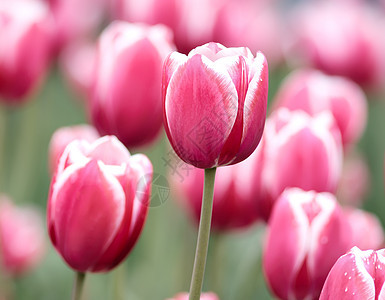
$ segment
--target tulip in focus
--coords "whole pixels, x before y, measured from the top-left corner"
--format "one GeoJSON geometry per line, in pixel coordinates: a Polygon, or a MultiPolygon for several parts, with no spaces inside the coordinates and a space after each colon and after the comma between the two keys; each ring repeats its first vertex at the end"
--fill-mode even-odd
{"type": "Polygon", "coordinates": [[[382,88],[385,81],[385,59],[383,54],[385,47],[385,23],[382,13],[370,9],[367,1],[308,1],[295,12],[292,17],[288,56],[289,61],[297,60],[300,64],[317,68],[329,74],[344,76],[349,78],[363,86],[373,88],[382,88]]]}
{"type": "Polygon", "coordinates": [[[370,250],[362,251],[358,247],[353,247],[348,253],[340,257],[331,270],[326,281],[321,293],[320,300],[338,299],[341,300],[359,300],[363,299],[368,300],[379,300],[385,298],[385,289],[384,285],[385,277],[385,248],[377,251],[370,250]]]}
{"type": "Polygon", "coordinates": [[[269,117],[266,126],[263,139],[261,143],[260,152],[262,164],[260,177],[261,193],[256,199],[259,211],[265,220],[268,220],[271,211],[277,198],[287,187],[297,187],[309,191],[326,192],[335,193],[340,177],[342,165],[342,147],[339,131],[336,127],[333,117],[329,112],[324,112],[313,117],[300,110],[290,111],[285,108],[280,108],[269,117]]]}
{"type": "Polygon", "coordinates": [[[38,212],[33,209],[25,207],[19,208],[13,205],[6,197],[0,195],[0,257],[1,269],[13,276],[20,275],[35,267],[41,260],[45,251],[45,234],[42,219],[38,212]]]}
{"type": "Polygon", "coordinates": [[[149,204],[150,184],[152,176],[152,165],[146,156],[139,154],[132,156],[123,145],[115,137],[105,136],[91,143],[81,140],[76,140],[69,144],[61,157],[60,161],[52,180],[49,194],[47,214],[49,233],[52,243],[70,267],[80,272],[95,272],[108,271],[120,263],[132,249],[140,234],[146,219],[149,204]]]}
{"type": "MultiPolygon", "coordinates": [[[[200,299],[201,300],[219,300],[218,296],[215,294],[211,292],[209,293],[202,293],[200,299]]],[[[166,300],[188,300],[189,298],[189,294],[187,293],[182,293],[178,294],[174,297],[166,300]]]]}
{"type": "Polygon", "coordinates": [[[374,249],[375,250],[382,248],[385,244],[384,243],[384,232],[381,224],[377,216],[363,210],[355,208],[345,208],[344,211],[345,215],[351,226],[352,230],[352,246],[356,246],[361,249],[364,250],[374,249]]]}
{"type": "Polygon", "coordinates": [[[54,173],[55,169],[59,162],[59,160],[65,149],[68,144],[73,141],[78,139],[84,140],[91,143],[99,138],[99,136],[95,128],[89,125],[84,124],[68,127],[62,127],[56,130],[52,136],[50,141],[49,148],[49,165],[51,173],[54,173]]]}
{"type": "MultiPolygon", "coordinates": [[[[257,221],[259,217],[256,196],[258,194],[257,177],[260,173],[254,171],[259,165],[257,157],[254,153],[244,161],[236,165],[218,168],[216,175],[214,190],[213,211],[211,228],[216,231],[222,231],[245,228],[251,225],[257,221]]],[[[190,166],[185,177],[181,170],[175,170],[170,177],[176,197],[186,209],[197,224],[199,224],[202,201],[204,178],[204,171],[190,166]]],[[[188,167],[184,162],[179,169],[187,168],[188,167]]]]}
{"type": "Polygon", "coordinates": [[[337,125],[341,133],[342,141],[344,145],[352,144],[358,141],[365,129],[367,117],[367,106],[365,94],[358,85],[346,78],[335,76],[329,76],[319,71],[307,69],[295,71],[288,76],[281,87],[276,98],[275,106],[280,107],[285,107],[291,110],[301,109],[311,115],[315,115],[324,111],[330,111],[335,119],[337,125]]]}
{"type": "Polygon", "coordinates": [[[52,22],[47,5],[43,2],[36,0],[14,0],[10,1],[0,1],[0,98],[9,103],[19,103],[26,99],[27,96],[34,91],[42,80],[47,70],[50,61],[52,41],[52,22]]]}
{"type": "Polygon", "coordinates": [[[265,276],[271,290],[279,299],[318,299],[321,290],[328,273],[338,258],[349,250],[351,243],[351,233],[349,224],[346,219],[334,196],[328,193],[306,192],[296,188],[285,190],[277,201],[272,213],[267,234],[267,238],[264,250],[263,265],[265,276]]]}
{"type": "Polygon", "coordinates": [[[101,134],[114,134],[128,148],[141,146],[154,140],[160,131],[162,124],[161,83],[163,62],[165,58],[172,50],[172,33],[165,27],[160,25],[154,26],[138,25],[121,22],[113,22],[103,32],[99,40],[93,84],[92,98],[90,102],[92,122],[101,134]]]}
{"type": "Polygon", "coordinates": [[[268,69],[266,60],[263,54],[258,52],[255,58],[248,48],[227,48],[217,43],[209,43],[194,49],[187,56],[174,51],[167,59],[164,66],[163,83],[163,98],[164,124],[167,135],[174,150],[183,161],[196,167],[206,169],[239,163],[248,157],[256,148],[261,138],[265,123],[268,87],[268,69]]]}

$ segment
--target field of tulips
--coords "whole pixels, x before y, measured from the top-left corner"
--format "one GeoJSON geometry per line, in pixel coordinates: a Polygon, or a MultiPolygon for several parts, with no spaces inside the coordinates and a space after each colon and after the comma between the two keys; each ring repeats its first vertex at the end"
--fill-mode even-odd
{"type": "Polygon", "coordinates": [[[106,300],[133,300],[380,299],[385,298],[385,134],[385,1],[343,0],[294,1],[259,0],[0,0],[0,300],[106,300]]]}

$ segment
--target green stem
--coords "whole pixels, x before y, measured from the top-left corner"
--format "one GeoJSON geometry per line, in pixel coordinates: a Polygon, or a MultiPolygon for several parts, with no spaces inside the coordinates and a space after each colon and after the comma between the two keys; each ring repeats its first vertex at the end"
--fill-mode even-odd
{"type": "Polygon", "coordinates": [[[86,273],[78,272],[76,272],[75,277],[72,294],[72,300],[80,300],[84,284],[86,273]]]}
{"type": "Polygon", "coordinates": [[[4,164],[5,162],[5,158],[6,132],[7,119],[6,116],[6,111],[4,107],[0,105],[0,191],[3,192],[5,187],[4,180],[5,168],[4,164]]]}
{"type": "Polygon", "coordinates": [[[214,183],[215,179],[216,167],[211,169],[205,169],[205,174],[204,189],[202,203],[201,213],[198,236],[194,265],[190,288],[189,300],[200,300],[200,298],[203,282],[206,262],[210,233],[212,213],[213,203],[214,183]]]}

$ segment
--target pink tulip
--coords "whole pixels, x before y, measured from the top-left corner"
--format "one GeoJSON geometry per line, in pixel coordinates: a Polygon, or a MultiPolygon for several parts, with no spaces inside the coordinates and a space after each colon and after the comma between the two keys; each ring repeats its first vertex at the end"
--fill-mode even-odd
{"type": "Polygon", "coordinates": [[[379,300],[385,298],[385,289],[384,285],[385,277],[385,249],[375,251],[371,250],[363,251],[356,247],[354,247],[346,254],[340,257],[331,270],[326,281],[321,293],[320,300],[336,299],[343,300],[359,300],[363,299],[368,300],[379,300]]]}
{"type": "Polygon", "coordinates": [[[171,54],[165,62],[163,78],[163,98],[164,124],[167,135],[174,150],[183,161],[199,168],[210,168],[237,163],[247,158],[256,148],[261,138],[264,126],[266,113],[268,82],[268,69],[266,60],[262,53],[258,52],[255,59],[248,48],[226,48],[220,44],[210,43],[192,50],[188,56],[175,52],[171,54]]]}
{"type": "Polygon", "coordinates": [[[383,55],[385,47],[385,37],[383,33],[385,28],[385,23],[381,14],[370,10],[366,2],[338,1],[312,1],[302,7],[293,15],[291,27],[292,31],[291,39],[288,46],[289,50],[288,60],[299,60],[300,64],[316,67],[330,74],[345,76],[366,87],[381,87],[385,81],[385,59],[383,55]]]}
{"type": "Polygon", "coordinates": [[[65,149],[68,144],[73,141],[77,139],[81,139],[91,143],[99,138],[99,136],[95,128],[91,126],[87,125],[77,125],[70,127],[62,127],[56,130],[52,136],[49,146],[49,165],[51,173],[54,172],[59,162],[59,160],[65,149]]]}
{"type": "Polygon", "coordinates": [[[296,188],[285,190],[277,201],[270,220],[267,235],[267,240],[264,251],[263,266],[266,278],[273,293],[280,299],[318,299],[321,290],[328,273],[337,259],[347,251],[351,244],[351,233],[349,224],[346,219],[334,196],[328,193],[305,192],[296,188]]]}
{"type": "Polygon", "coordinates": [[[364,201],[366,197],[370,187],[370,173],[369,168],[365,159],[360,153],[354,151],[344,156],[343,168],[340,181],[338,185],[337,195],[337,199],[342,203],[356,207],[361,205],[364,201]]]}
{"type": "Polygon", "coordinates": [[[375,249],[379,249],[384,246],[384,232],[381,224],[379,220],[376,215],[364,211],[360,209],[350,208],[345,208],[345,214],[352,228],[353,240],[352,246],[356,246],[363,250],[375,249]]]}
{"type": "Polygon", "coordinates": [[[168,29],[160,25],[151,27],[143,25],[136,25],[123,22],[114,22],[105,29],[99,40],[98,51],[96,60],[95,75],[93,83],[93,94],[91,104],[92,121],[101,134],[114,134],[128,147],[134,147],[141,146],[154,140],[160,131],[162,124],[161,83],[163,62],[168,53],[172,51],[171,33],[168,29]]]}
{"type": "Polygon", "coordinates": [[[105,10],[107,7],[107,0],[84,0],[80,1],[74,0],[43,0],[48,3],[55,21],[55,36],[56,40],[55,47],[57,52],[59,50],[64,46],[77,40],[92,37],[92,35],[96,33],[103,20],[105,10]]]}
{"type": "Polygon", "coordinates": [[[279,14],[275,1],[251,0],[225,0],[221,5],[216,16],[213,35],[213,39],[227,46],[240,46],[244,45],[248,47],[254,52],[260,49],[266,56],[270,66],[275,65],[282,61],[283,56],[282,49],[282,42],[283,38],[282,33],[282,18],[279,14]]]}
{"type": "MultiPolygon", "coordinates": [[[[200,299],[201,300],[219,300],[218,296],[215,294],[211,292],[209,293],[202,293],[200,299]]],[[[175,296],[175,297],[167,299],[165,300],[188,300],[189,298],[189,294],[187,293],[180,293],[175,296]]]]}
{"type": "Polygon", "coordinates": [[[68,45],[62,50],[59,61],[61,70],[71,89],[83,100],[89,100],[92,85],[94,68],[96,59],[96,47],[93,43],[86,41],[78,41],[68,45]]]}
{"type": "Polygon", "coordinates": [[[10,103],[19,103],[34,91],[42,80],[47,70],[49,64],[52,41],[52,21],[50,18],[48,7],[43,3],[36,0],[13,0],[11,1],[0,1],[0,98],[10,103]]]}
{"type": "Polygon", "coordinates": [[[152,176],[152,166],[147,157],[141,154],[131,156],[124,146],[114,137],[106,136],[97,140],[91,144],[83,140],[76,140],[69,144],[62,156],[51,183],[48,203],[47,216],[49,233],[52,243],[70,267],[81,272],[88,271],[92,272],[105,271],[112,269],[122,261],[134,246],[142,230],[147,214],[149,203],[150,184],[152,176]]]}
{"type": "Polygon", "coordinates": [[[306,190],[314,190],[318,192],[335,192],[340,178],[342,163],[342,148],[339,132],[335,125],[332,115],[327,111],[313,117],[300,110],[290,112],[285,107],[276,111],[268,118],[263,139],[261,145],[262,165],[260,178],[261,194],[256,198],[260,214],[267,220],[277,198],[287,187],[296,187],[306,190]]]}
{"type": "Polygon", "coordinates": [[[291,110],[301,109],[311,115],[314,115],[324,111],[330,111],[335,119],[338,127],[341,133],[342,140],[345,145],[357,142],[361,136],[366,125],[367,115],[367,106],[365,94],[359,86],[350,80],[341,77],[324,75],[321,71],[311,70],[299,70],[292,73],[286,78],[277,95],[275,105],[279,107],[286,107],[291,110]]]}
{"type": "Polygon", "coordinates": [[[44,232],[43,223],[40,215],[34,209],[28,208],[19,208],[15,206],[4,196],[0,196],[0,262],[4,270],[11,275],[19,275],[35,267],[41,260],[45,251],[44,232]]]}
{"type": "MultiPolygon", "coordinates": [[[[219,168],[216,173],[214,191],[213,210],[211,226],[213,230],[223,231],[248,227],[257,221],[259,216],[258,212],[256,196],[258,194],[257,177],[260,173],[253,171],[259,167],[259,163],[255,154],[253,154],[244,161],[236,165],[219,168]]],[[[190,214],[196,223],[199,224],[202,200],[204,177],[204,170],[188,166],[185,162],[180,162],[179,169],[172,172],[171,181],[175,191],[177,198],[190,214]],[[188,167],[190,167],[184,177],[182,170],[188,167]]]]}

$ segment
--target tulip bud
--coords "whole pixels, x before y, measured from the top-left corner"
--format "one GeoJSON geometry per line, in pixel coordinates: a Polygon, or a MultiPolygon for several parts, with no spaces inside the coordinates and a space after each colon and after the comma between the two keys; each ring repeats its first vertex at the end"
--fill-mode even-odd
{"type": "MultiPolygon", "coordinates": [[[[253,153],[249,158],[238,164],[217,169],[214,190],[213,211],[211,225],[211,229],[219,231],[223,231],[248,227],[257,221],[259,217],[256,198],[257,190],[256,177],[258,174],[254,171],[258,166],[257,156],[253,153]]],[[[204,170],[189,166],[188,175],[180,177],[180,170],[172,173],[171,180],[174,189],[172,189],[176,194],[177,198],[190,214],[196,223],[199,224],[202,203],[202,199],[204,179],[204,170]]],[[[181,162],[180,169],[187,167],[186,163],[181,162]]]]}
{"type": "Polygon", "coordinates": [[[353,82],[342,77],[325,75],[319,71],[313,70],[299,70],[292,73],[286,78],[277,95],[275,105],[279,107],[285,107],[291,110],[301,109],[311,115],[315,115],[321,112],[327,111],[331,112],[341,133],[343,145],[356,143],[361,136],[366,125],[367,115],[367,107],[365,94],[359,86],[353,82]]]}
{"type": "Polygon", "coordinates": [[[348,250],[351,244],[351,234],[350,227],[334,196],[328,193],[305,192],[296,188],[292,188],[285,191],[278,199],[272,213],[267,234],[267,240],[264,251],[263,264],[265,275],[272,292],[281,299],[318,299],[321,290],[328,273],[336,260],[348,250]]]}
{"type": "Polygon", "coordinates": [[[80,272],[89,272],[107,271],[119,264],[131,250],[136,242],[142,230],[147,214],[149,203],[150,184],[152,176],[152,166],[147,157],[141,154],[131,156],[127,150],[115,137],[106,136],[97,140],[91,144],[83,140],[76,140],[69,144],[60,159],[59,164],[53,177],[49,194],[47,214],[49,232],[52,243],[70,267],[80,272]]]}
{"type": "Polygon", "coordinates": [[[261,194],[257,201],[260,213],[267,220],[277,198],[287,187],[297,187],[307,191],[311,190],[335,193],[340,176],[342,165],[342,148],[339,132],[335,125],[333,117],[328,111],[312,117],[302,111],[290,111],[282,107],[274,112],[268,119],[261,148],[262,161],[261,174],[261,194]]]}
{"type": "Polygon", "coordinates": [[[36,266],[41,260],[45,251],[44,234],[43,223],[40,215],[33,209],[25,207],[21,208],[15,207],[5,196],[0,196],[0,262],[4,271],[13,276],[22,274],[36,266]]]}
{"type": "Polygon", "coordinates": [[[56,130],[52,136],[49,146],[49,167],[52,174],[55,170],[60,158],[64,151],[67,145],[74,140],[81,139],[91,143],[100,137],[94,127],[87,125],[77,125],[70,127],[63,127],[56,130]]]}
{"type": "Polygon", "coordinates": [[[385,282],[385,249],[375,251],[371,250],[363,251],[356,247],[353,247],[348,253],[340,257],[331,270],[327,278],[320,297],[320,300],[336,299],[343,300],[359,300],[363,299],[367,300],[384,299],[385,295],[384,280],[385,282]]]}
{"type": "Polygon", "coordinates": [[[11,1],[0,1],[0,98],[10,103],[16,103],[20,102],[32,92],[38,85],[41,81],[48,67],[50,57],[52,33],[52,24],[49,13],[48,7],[43,2],[35,0],[13,0],[11,1]]]}
{"type": "Polygon", "coordinates": [[[171,32],[167,28],[160,25],[151,27],[143,25],[135,25],[123,22],[114,22],[105,29],[99,40],[93,85],[93,94],[91,102],[91,115],[93,123],[101,134],[115,134],[126,147],[136,147],[151,142],[158,134],[162,125],[161,82],[163,61],[168,53],[172,51],[171,32]]]}
{"type": "Polygon", "coordinates": [[[345,208],[344,212],[349,223],[352,229],[352,246],[356,246],[363,250],[375,249],[379,249],[384,246],[384,232],[381,224],[377,216],[368,212],[364,211],[360,209],[350,208],[345,208]]]}
{"type": "MultiPolygon", "coordinates": [[[[202,293],[200,299],[201,300],[219,300],[218,296],[215,294],[211,292],[209,293],[202,293]]],[[[165,300],[188,300],[189,298],[189,294],[187,293],[180,293],[175,296],[175,297],[167,299],[165,300]]]]}
{"type": "Polygon", "coordinates": [[[258,52],[255,59],[248,48],[226,48],[220,44],[210,43],[196,48],[190,52],[188,56],[175,52],[168,56],[164,66],[163,83],[163,96],[164,124],[167,135],[174,150],[181,159],[187,163],[205,169],[219,166],[235,164],[247,158],[256,148],[262,135],[266,114],[268,82],[268,69],[266,60],[262,53],[258,52]]]}

